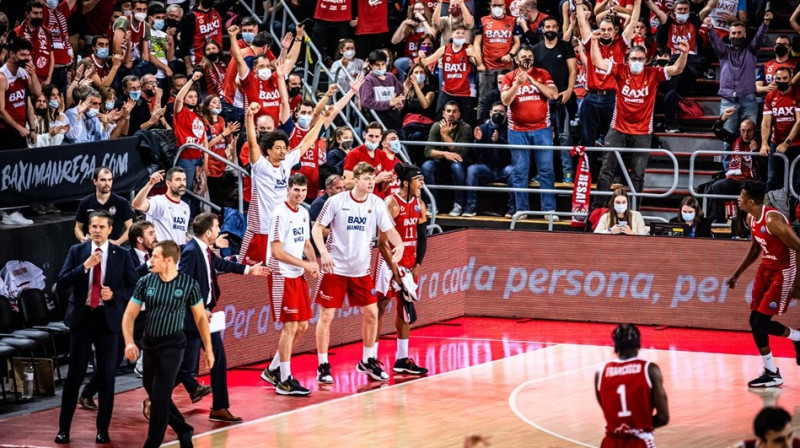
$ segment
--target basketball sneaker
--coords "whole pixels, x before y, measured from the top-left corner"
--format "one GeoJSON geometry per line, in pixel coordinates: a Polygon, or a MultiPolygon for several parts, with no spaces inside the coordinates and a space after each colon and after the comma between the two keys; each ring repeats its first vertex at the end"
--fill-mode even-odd
{"type": "Polygon", "coordinates": [[[331,374],[330,369],[330,363],[323,363],[318,366],[318,371],[317,382],[325,384],[333,384],[334,380],[331,374]]]}
{"type": "Polygon", "coordinates": [[[777,387],[783,384],[783,382],[778,368],[776,372],[772,372],[765,368],[761,376],[753,380],[748,383],[748,387],[754,387],[752,388],[763,387],[777,387]]]}
{"type": "Polygon", "coordinates": [[[300,385],[298,381],[291,375],[285,380],[278,383],[276,387],[276,393],[279,395],[289,395],[306,396],[310,395],[311,391],[307,389],[300,385]]]}
{"type": "Polygon", "coordinates": [[[796,353],[796,362],[799,366],[800,364],[800,341],[795,341],[793,343],[796,353]]]}
{"type": "Polygon", "coordinates": [[[261,379],[270,384],[277,387],[277,385],[280,381],[280,367],[271,371],[267,366],[260,375],[261,379]]]}
{"type": "Polygon", "coordinates": [[[364,364],[363,360],[358,362],[356,369],[358,372],[366,374],[376,381],[388,381],[389,375],[381,368],[380,363],[376,358],[369,358],[368,362],[364,364]]]}
{"type": "Polygon", "coordinates": [[[393,367],[393,371],[396,373],[404,373],[414,375],[425,375],[429,369],[416,365],[413,359],[409,357],[406,358],[401,358],[396,360],[393,367]]]}

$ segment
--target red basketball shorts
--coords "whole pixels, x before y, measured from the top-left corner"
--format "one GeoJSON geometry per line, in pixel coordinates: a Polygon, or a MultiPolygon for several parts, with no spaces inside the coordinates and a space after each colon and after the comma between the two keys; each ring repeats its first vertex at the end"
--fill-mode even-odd
{"type": "Polygon", "coordinates": [[[376,293],[374,287],[374,282],[370,275],[358,277],[348,277],[326,272],[320,279],[315,301],[322,306],[326,308],[341,308],[346,295],[351,306],[366,306],[377,302],[376,293]]]}
{"type": "Polygon", "coordinates": [[[295,278],[289,278],[274,274],[270,278],[270,282],[271,296],[273,304],[273,319],[278,312],[281,322],[286,322],[295,321],[300,322],[310,320],[312,313],[308,284],[303,276],[295,278]]]}
{"type": "Polygon", "coordinates": [[[796,273],[794,269],[790,268],[779,270],[772,269],[760,265],[756,273],[752,291],[752,300],[750,306],[750,310],[769,315],[778,315],[783,314],[787,310],[789,302],[789,292],[794,282],[796,273]]]}

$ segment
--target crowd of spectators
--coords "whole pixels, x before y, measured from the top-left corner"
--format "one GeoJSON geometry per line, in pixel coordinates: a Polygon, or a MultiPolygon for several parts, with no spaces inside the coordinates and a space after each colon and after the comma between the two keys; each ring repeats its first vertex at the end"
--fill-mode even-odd
{"type": "MultiPolygon", "coordinates": [[[[201,146],[249,170],[242,126],[249,103],[261,104],[255,123],[260,132],[284,129],[296,144],[319,112],[314,105],[330,104],[347,94],[368,118],[373,111],[381,120],[380,142],[393,131],[398,140],[429,142],[429,146],[407,146],[412,161],[421,166],[427,183],[475,186],[497,182],[524,189],[532,182],[551,190],[557,181],[574,182],[576,165],[568,149],[575,145],[647,148],[657,144],[653,135],[658,125],[667,133],[679,132],[677,118],[679,100],[716,59],[720,62],[720,126],[714,127],[727,149],[785,153],[791,161],[797,154],[793,85],[800,41],[786,34],[775,39],[775,57],[756,72],[758,53],[765,44],[772,13],[756,0],[586,0],[378,0],[320,0],[312,5],[294,0],[266,4],[268,9],[288,7],[302,24],[275,40],[271,34],[281,23],[261,24],[230,0],[147,1],[143,0],[32,0],[0,12],[0,37],[3,65],[0,71],[0,147],[8,149],[110,140],[153,129],[174,133],[176,147],[189,143],[201,146]],[[314,93],[303,87],[299,60],[315,56],[303,49],[306,40],[314,43],[331,74],[314,93]],[[561,151],[492,148],[493,144],[564,146],[561,151]],[[736,140],[736,128],[752,124],[755,136],[736,140]],[[654,111],[664,112],[663,123],[656,123],[654,111]],[[758,110],[764,94],[763,122],[758,110]],[[470,147],[446,143],[482,144],[470,147]]],[[[296,168],[310,179],[308,203],[324,192],[327,175],[339,174],[349,186],[344,160],[356,137],[365,138],[366,127],[348,128],[340,118],[329,115],[319,140],[296,168]]],[[[235,177],[228,166],[191,147],[182,152],[178,163],[187,173],[187,189],[200,192],[207,187],[210,200],[219,205],[235,204],[235,177]]],[[[592,164],[599,190],[609,191],[620,174],[615,154],[606,153],[592,164]]],[[[475,216],[479,211],[474,191],[458,191],[440,196],[439,206],[452,197],[451,216],[475,216]]],[[[743,174],[749,155],[724,160],[729,176],[713,188],[713,192],[733,192],[743,174]]],[[[629,162],[634,192],[644,190],[648,153],[635,153],[629,162]]],[[[506,215],[530,209],[528,193],[511,193],[506,215]]],[[[781,159],[769,158],[769,188],[783,188],[781,159]]],[[[557,208],[554,194],[541,194],[541,211],[553,214],[557,208]]],[[[597,195],[591,207],[613,207],[607,196],[597,195]]],[[[716,202],[709,213],[711,219],[724,219],[716,202]]],[[[799,7],[789,22],[800,31],[799,7]]],[[[47,204],[35,207],[38,214],[58,209],[47,204]]],[[[186,195],[194,216],[201,207],[186,195]]],[[[25,222],[20,214],[7,223],[25,222]]]]}

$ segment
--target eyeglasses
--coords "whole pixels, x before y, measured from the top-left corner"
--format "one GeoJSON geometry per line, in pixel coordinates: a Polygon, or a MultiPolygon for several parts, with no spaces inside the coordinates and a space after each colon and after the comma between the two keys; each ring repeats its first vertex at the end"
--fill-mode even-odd
{"type": "Polygon", "coordinates": [[[146,81],[148,82],[144,82],[143,84],[157,84],[157,81],[146,81]]]}
{"type": "Polygon", "coordinates": [[[632,62],[645,62],[646,58],[634,58],[632,57],[628,59],[632,62]]]}

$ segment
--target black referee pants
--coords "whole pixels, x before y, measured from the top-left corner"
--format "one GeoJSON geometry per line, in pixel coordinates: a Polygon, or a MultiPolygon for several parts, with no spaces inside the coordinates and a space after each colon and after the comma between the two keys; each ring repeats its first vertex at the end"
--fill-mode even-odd
{"type": "Polygon", "coordinates": [[[151,401],[151,411],[147,439],[144,444],[145,448],[156,448],[160,446],[164,438],[167,425],[171,426],[179,436],[194,429],[185,420],[172,400],[172,391],[182,360],[186,342],[183,331],[179,331],[163,337],[155,338],[146,335],[141,339],[144,347],[143,370],[143,383],[151,401]]]}

